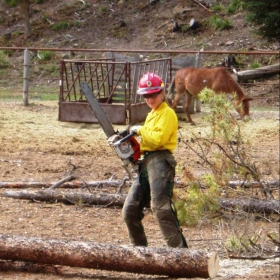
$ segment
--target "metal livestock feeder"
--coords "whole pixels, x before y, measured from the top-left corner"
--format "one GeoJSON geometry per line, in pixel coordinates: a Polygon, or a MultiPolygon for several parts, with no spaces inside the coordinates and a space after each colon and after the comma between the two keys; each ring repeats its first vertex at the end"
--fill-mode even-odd
{"type": "Polygon", "coordinates": [[[110,121],[114,124],[126,125],[144,121],[150,109],[146,104],[143,98],[136,93],[139,80],[144,73],[153,72],[160,76],[163,80],[165,86],[170,83],[172,76],[172,62],[171,58],[131,62],[127,61],[123,62],[117,61],[113,58],[98,60],[62,60],[60,68],[60,86],[59,109],[59,121],[78,122],[93,123],[98,122],[93,114],[85,97],[80,89],[80,83],[84,81],[88,83],[94,94],[102,106],[110,121]]]}

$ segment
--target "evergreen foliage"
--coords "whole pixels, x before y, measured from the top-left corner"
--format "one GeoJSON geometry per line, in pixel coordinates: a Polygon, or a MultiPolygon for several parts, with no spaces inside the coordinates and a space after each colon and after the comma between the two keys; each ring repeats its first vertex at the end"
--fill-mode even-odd
{"type": "Polygon", "coordinates": [[[11,6],[12,7],[14,7],[18,5],[19,4],[19,0],[3,0],[4,4],[7,4],[11,6]]]}
{"type": "Polygon", "coordinates": [[[248,14],[246,15],[246,19],[250,22],[257,24],[259,27],[257,33],[263,37],[272,38],[277,38],[279,41],[280,35],[280,0],[243,0],[244,4],[244,9],[248,10],[248,14]]]}
{"type": "MultiPolygon", "coordinates": [[[[232,103],[228,98],[226,94],[216,94],[211,89],[205,88],[199,94],[201,101],[209,104],[210,112],[204,119],[205,123],[209,125],[210,131],[205,131],[206,135],[204,137],[200,131],[189,136],[189,139],[180,138],[182,143],[189,149],[195,153],[201,161],[203,166],[207,165],[209,169],[209,173],[200,176],[197,179],[189,169],[183,169],[180,175],[182,182],[189,186],[186,189],[185,193],[180,192],[175,193],[178,199],[174,199],[177,211],[179,221],[181,225],[196,225],[204,220],[208,221],[212,218],[219,207],[217,200],[221,195],[228,197],[235,197],[237,192],[228,187],[229,181],[233,179],[243,181],[251,180],[260,182],[260,173],[256,165],[251,156],[247,153],[250,143],[244,139],[242,134],[244,122],[238,122],[232,113],[233,109],[232,103]]],[[[238,194],[243,196],[243,190],[239,190],[238,194]]]]}

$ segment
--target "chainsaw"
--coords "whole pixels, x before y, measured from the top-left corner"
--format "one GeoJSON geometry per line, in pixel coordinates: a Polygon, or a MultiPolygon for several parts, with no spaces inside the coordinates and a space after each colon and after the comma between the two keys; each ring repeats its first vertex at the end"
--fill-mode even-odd
{"type": "Polygon", "coordinates": [[[107,137],[108,143],[115,153],[119,159],[121,159],[124,168],[128,174],[131,179],[135,178],[140,160],[140,146],[138,142],[134,137],[135,133],[129,133],[129,128],[123,131],[124,132],[115,131],[111,123],[97,99],[94,95],[88,84],[86,82],[82,82],[80,85],[81,90],[85,96],[93,113],[98,121],[107,137]]]}

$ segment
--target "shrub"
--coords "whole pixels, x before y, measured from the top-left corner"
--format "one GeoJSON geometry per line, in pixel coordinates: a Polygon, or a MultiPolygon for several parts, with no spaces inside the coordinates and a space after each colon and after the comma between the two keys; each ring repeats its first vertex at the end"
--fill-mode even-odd
{"type": "Polygon", "coordinates": [[[38,53],[38,57],[43,61],[48,61],[52,60],[53,56],[54,58],[54,53],[50,51],[39,51],[38,53]]]}
{"type": "Polygon", "coordinates": [[[275,38],[279,40],[280,32],[280,0],[243,0],[244,4],[244,8],[249,12],[246,16],[247,21],[251,22],[258,25],[259,27],[256,33],[262,36],[270,38],[275,38]]]}
{"type": "Polygon", "coordinates": [[[189,25],[185,25],[187,24],[181,26],[181,31],[184,33],[188,32],[190,28],[189,25]]]}
{"type": "Polygon", "coordinates": [[[182,137],[180,137],[182,143],[186,144],[186,148],[195,153],[201,161],[203,166],[207,165],[209,169],[209,173],[194,179],[190,170],[182,169],[180,176],[183,184],[188,185],[186,192],[180,196],[180,200],[175,201],[176,208],[178,212],[179,221],[183,224],[194,225],[207,216],[212,218],[214,213],[218,208],[217,200],[221,193],[229,197],[237,194],[228,187],[229,181],[233,179],[244,181],[253,179],[261,183],[260,173],[257,166],[250,156],[246,152],[250,143],[244,140],[241,133],[242,127],[231,112],[234,108],[232,103],[229,99],[226,94],[215,94],[212,90],[205,88],[199,94],[201,101],[206,102],[209,106],[211,112],[204,117],[205,122],[209,125],[209,131],[205,131],[206,135],[202,136],[200,131],[189,135],[190,138],[186,140],[182,137]]]}
{"type": "Polygon", "coordinates": [[[220,30],[224,30],[229,29],[233,26],[232,25],[230,21],[231,20],[225,19],[225,20],[215,15],[214,15],[210,17],[209,18],[207,22],[210,27],[216,30],[218,29],[220,30]]]}
{"type": "Polygon", "coordinates": [[[101,14],[105,14],[109,11],[107,7],[105,6],[99,6],[98,9],[98,13],[101,14]]]}
{"type": "Polygon", "coordinates": [[[227,9],[227,11],[229,14],[233,14],[233,13],[242,11],[244,8],[244,1],[242,0],[232,0],[227,9]]]}
{"type": "Polygon", "coordinates": [[[62,30],[66,29],[71,25],[67,22],[66,22],[62,21],[64,22],[59,22],[53,25],[51,29],[54,31],[62,30]]]}
{"type": "Polygon", "coordinates": [[[9,61],[7,56],[4,51],[1,50],[0,53],[0,68],[5,69],[3,68],[8,68],[9,66],[9,61]]]}
{"type": "Polygon", "coordinates": [[[20,0],[3,0],[4,3],[10,5],[12,7],[16,7],[19,3],[20,0]]]}
{"type": "Polygon", "coordinates": [[[253,62],[250,64],[250,68],[253,69],[255,69],[261,67],[261,64],[258,62],[253,62]]]}
{"type": "Polygon", "coordinates": [[[224,10],[224,6],[223,6],[219,4],[215,4],[217,5],[213,5],[211,8],[211,11],[217,11],[215,12],[222,11],[224,10]]]}
{"type": "Polygon", "coordinates": [[[202,218],[206,216],[206,212],[210,217],[219,207],[217,202],[217,198],[220,192],[220,187],[216,184],[214,179],[210,176],[206,175],[202,179],[209,187],[206,189],[201,188],[200,184],[196,183],[191,183],[189,187],[187,188],[186,193],[181,195],[181,199],[177,199],[175,202],[176,208],[178,215],[178,219],[181,225],[196,226],[202,218]]]}

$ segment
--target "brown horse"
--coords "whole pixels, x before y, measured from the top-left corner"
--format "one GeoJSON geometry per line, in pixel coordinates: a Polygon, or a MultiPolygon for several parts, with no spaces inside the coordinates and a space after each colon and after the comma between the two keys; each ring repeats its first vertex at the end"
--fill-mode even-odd
{"type": "Polygon", "coordinates": [[[206,87],[213,90],[217,94],[223,93],[228,94],[235,94],[235,99],[233,103],[237,111],[242,118],[247,115],[249,115],[249,103],[252,99],[245,96],[242,90],[236,81],[229,74],[226,69],[222,68],[214,68],[210,69],[206,68],[183,68],[178,70],[173,78],[167,94],[168,99],[172,100],[172,108],[175,110],[179,102],[186,92],[187,95],[183,104],[184,110],[186,114],[188,122],[194,125],[189,112],[189,106],[191,103],[193,97],[197,97],[200,92],[206,87]],[[173,97],[174,89],[176,90],[176,94],[173,100],[173,97]]]}

